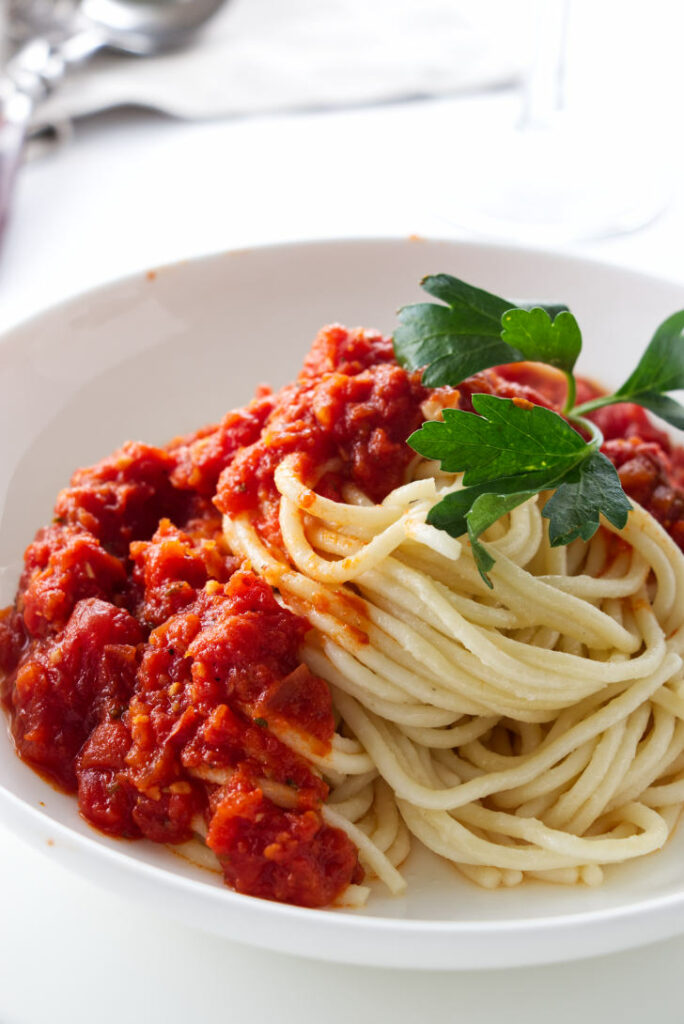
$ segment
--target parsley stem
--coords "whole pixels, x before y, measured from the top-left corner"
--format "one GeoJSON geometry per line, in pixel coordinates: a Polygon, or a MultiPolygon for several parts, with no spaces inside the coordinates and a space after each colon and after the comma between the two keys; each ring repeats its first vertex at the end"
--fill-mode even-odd
{"type": "Polygon", "coordinates": [[[626,401],[624,397],[613,395],[601,396],[582,404],[573,410],[573,415],[583,416],[597,409],[613,404],[626,401]]]}
{"type": "Polygon", "coordinates": [[[589,445],[596,450],[600,449],[604,442],[604,435],[598,426],[593,422],[578,414],[578,409],[583,407],[579,407],[567,415],[568,420],[572,423],[578,425],[590,435],[589,445]]]}
{"type": "Polygon", "coordinates": [[[567,394],[565,404],[562,411],[564,415],[568,415],[573,409],[576,397],[576,384],[574,376],[571,371],[566,371],[565,374],[567,382],[567,394]]]}

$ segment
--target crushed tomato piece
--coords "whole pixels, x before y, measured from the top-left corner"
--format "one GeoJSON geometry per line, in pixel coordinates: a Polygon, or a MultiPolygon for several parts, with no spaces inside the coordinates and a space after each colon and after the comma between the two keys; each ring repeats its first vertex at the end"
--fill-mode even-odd
{"type": "Polygon", "coordinates": [[[312,907],[328,906],[351,882],[360,882],[364,876],[359,867],[355,847],[343,831],[326,825],[317,811],[312,809],[297,814],[280,809],[257,788],[253,788],[247,775],[235,775],[230,785],[218,791],[206,841],[218,856],[227,882],[237,891],[289,903],[312,907]]]}

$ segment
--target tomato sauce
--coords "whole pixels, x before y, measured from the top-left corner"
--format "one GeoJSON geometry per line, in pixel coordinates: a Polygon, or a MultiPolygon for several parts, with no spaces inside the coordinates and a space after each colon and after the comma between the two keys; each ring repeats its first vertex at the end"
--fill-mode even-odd
{"type": "Polygon", "coordinates": [[[341,484],[349,480],[378,502],[403,481],[405,471],[414,454],[406,444],[406,438],[424,420],[419,406],[427,392],[420,386],[420,373],[408,374],[395,363],[390,341],[375,333],[332,326],[320,332],[297,380],[280,392],[259,436],[236,453],[219,477],[214,502],[222,512],[253,511],[263,538],[277,545],[279,537],[278,516],[278,496],[273,480],[274,470],[287,454],[297,453],[307,481],[328,497],[339,500],[341,484]],[[317,475],[320,466],[332,466],[321,480],[317,475]]]}
{"type": "MultiPolygon", "coordinates": [[[[478,374],[457,388],[423,389],[419,373],[408,373],[394,362],[391,341],[374,332],[333,326],[320,332],[297,380],[275,394],[262,388],[247,406],[162,448],[131,442],[92,467],[78,470],[56,501],[54,517],[27,548],[15,606],[0,613],[0,691],[19,756],[64,789],[76,793],[83,818],[108,835],[180,844],[200,830],[219,859],[227,884],[243,893],[313,907],[327,906],[363,874],[354,845],[343,831],[327,826],[320,812],[329,789],[313,765],[278,737],[299,735],[305,749],[326,753],[336,730],[329,687],[302,663],[298,653],[309,623],[279,605],[271,588],[228,552],[221,531],[221,512],[249,512],[265,543],[279,547],[278,498],[272,475],[283,456],[296,452],[308,483],[335,500],[350,481],[378,502],[403,481],[413,454],[405,440],[424,420],[448,406],[472,410],[471,395],[481,391],[560,408],[565,381],[554,371],[524,363],[478,374]]],[[[622,405],[595,414],[606,437],[605,451],[617,468],[627,492],[653,513],[684,549],[684,459],[641,410],[622,405]]]]}

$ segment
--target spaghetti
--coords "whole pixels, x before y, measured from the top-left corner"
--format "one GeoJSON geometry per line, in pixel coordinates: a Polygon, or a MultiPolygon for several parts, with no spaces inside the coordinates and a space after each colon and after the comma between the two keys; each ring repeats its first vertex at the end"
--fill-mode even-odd
{"type": "Polygon", "coordinates": [[[318,496],[297,474],[295,458],[287,457],[275,471],[285,558],[277,557],[264,545],[247,514],[224,516],[224,531],[229,545],[278,591],[282,602],[313,625],[303,653],[309,667],[330,683],[345,732],[358,742],[357,765],[346,764],[334,752],[320,764],[335,782],[328,805],[357,841],[360,829],[376,847],[362,846],[361,855],[393,891],[397,891],[395,846],[406,851],[401,820],[413,835],[482,886],[517,885],[526,875],[561,882],[600,883],[603,867],[660,849],[675,825],[684,795],[684,556],[664,530],[638,506],[621,534],[606,526],[588,544],[578,540],[569,548],[550,548],[539,503],[534,498],[491,529],[488,541],[497,558],[490,592],[475,567],[469,548],[424,523],[430,507],[459,482],[422,463],[413,467],[413,481],[391,492],[381,504],[370,504],[358,491],[348,490],[345,504],[318,496]],[[399,813],[390,815],[388,804],[394,800],[399,813]]]}

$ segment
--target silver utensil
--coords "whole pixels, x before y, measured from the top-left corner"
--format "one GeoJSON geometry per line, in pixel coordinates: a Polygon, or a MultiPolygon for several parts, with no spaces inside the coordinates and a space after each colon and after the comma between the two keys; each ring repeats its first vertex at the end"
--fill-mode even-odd
{"type": "Polygon", "coordinates": [[[153,55],[188,44],[195,32],[223,6],[226,0],[82,0],[66,23],[46,25],[44,32],[25,42],[9,61],[0,82],[0,235],[5,225],[12,191],[30,119],[35,108],[53,91],[70,68],[106,48],[142,57],[153,55]]]}

